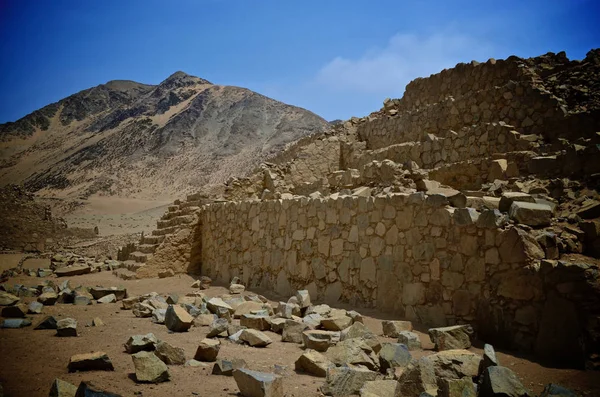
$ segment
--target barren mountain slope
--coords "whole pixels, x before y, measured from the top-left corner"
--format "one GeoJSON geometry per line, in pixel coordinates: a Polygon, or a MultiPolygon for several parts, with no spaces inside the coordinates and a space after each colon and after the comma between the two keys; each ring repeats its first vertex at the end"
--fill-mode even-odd
{"type": "Polygon", "coordinates": [[[243,88],[214,85],[205,80],[178,71],[156,87],[129,81],[113,81],[81,92],[38,110],[14,123],[0,124],[0,184],[20,183],[44,196],[85,198],[95,194],[142,198],[176,198],[209,184],[219,183],[233,175],[243,175],[268,156],[280,150],[285,144],[327,128],[327,122],[309,111],[284,104],[243,88]]]}

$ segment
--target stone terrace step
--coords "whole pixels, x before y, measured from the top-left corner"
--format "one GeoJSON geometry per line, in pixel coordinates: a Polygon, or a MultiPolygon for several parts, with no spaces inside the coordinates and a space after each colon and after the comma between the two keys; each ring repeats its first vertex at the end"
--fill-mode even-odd
{"type": "Polygon", "coordinates": [[[154,253],[156,250],[157,246],[153,244],[142,244],[137,247],[138,251],[143,253],[150,254],[154,253]]]}
{"type": "Polygon", "coordinates": [[[131,252],[129,256],[129,260],[133,260],[133,261],[141,263],[145,263],[150,257],[151,259],[152,254],[148,254],[138,251],[134,252],[131,252]]]}
{"type": "Polygon", "coordinates": [[[192,215],[184,215],[182,216],[178,216],[171,219],[165,220],[161,220],[157,221],[157,228],[160,229],[166,228],[183,224],[188,224],[194,221],[196,216],[192,215]]]}
{"type": "Polygon", "coordinates": [[[200,207],[192,206],[188,207],[185,207],[180,210],[166,213],[161,217],[161,220],[168,220],[176,217],[188,215],[192,214],[196,211],[200,209],[200,207]]]}
{"type": "Polygon", "coordinates": [[[150,244],[155,245],[159,244],[165,239],[165,235],[146,235],[144,236],[143,236],[140,242],[140,244],[150,244]]]}

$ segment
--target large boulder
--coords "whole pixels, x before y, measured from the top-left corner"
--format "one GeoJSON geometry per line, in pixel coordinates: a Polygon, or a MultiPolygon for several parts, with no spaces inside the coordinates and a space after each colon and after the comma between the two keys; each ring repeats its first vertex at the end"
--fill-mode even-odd
{"type": "Polygon", "coordinates": [[[454,349],[468,349],[471,345],[471,338],[473,334],[473,328],[469,325],[457,325],[453,326],[436,328],[431,328],[428,332],[431,340],[435,345],[435,349],[439,351],[454,349]]]}
{"type": "Polygon", "coordinates": [[[170,331],[177,332],[185,332],[192,326],[193,322],[193,318],[183,307],[174,305],[169,305],[166,312],[165,317],[165,324],[170,331]]]}
{"type": "Polygon", "coordinates": [[[265,373],[241,368],[233,371],[233,376],[242,396],[245,397],[284,397],[283,384],[283,378],[273,373],[265,373]]]}
{"type": "Polygon", "coordinates": [[[132,355],[133,365],[134,363],[136,381],[143,383],[158,383],[168,381],[170,376],[168,370],[167,365],[156,356],[153,352],[142,351],[132,355]]]}
{"type": "Polygon", "coordinates": [[[200,343],[197,349],[195,354],[194,359],[198,361],[208,362],[212,362],[216,361],[220,348],[220,341],[215,339],[205,338],[200,343]]]}
{"type": "Polygon", "coordinates": [[[68,366],[68,372],[85,371],[92,371],[99,370],[110,371],[114,371],[114,367],[106,352],[98,352],[79,354],[71,356],[68,366]]]}
{"type": "Polygon", "coordinates": [[[327,369],[326,380],[325,384],[321,388],[321,392],[326,395],[337,397],[347,396],[359,393],[360,389],[364,386],[366,382],[376,380],[379,374],[366,368],[359,366],[344,366],[342,367],[330,367],[327,369]]]}
{"type": "Polygon", "coordinates": [[[135,335],[130,337],[124,345],[125,351],[130,354],[134,354],[141,351],[152,351],[156,349],[156,345],[158,344],[158,340],[153,333],[149,333],[145,335],[135,335]]]}
{"type": "Polygon", "coordinates": [[[484,371],[479,393],[479,397],[526,397],[533,396],[523,385],[516,375],[509,368],[498,366],[490,366],[484,371]]]}
{"type": "Polygon", "coordinates": [[[298,359],[295,363],[295,369],[298,371],[307,373],[315,376],[322,377],[326,377],[327,369],[332,366],[336,366],[326,356],[316,351],[311,349],[307,349],[298,359]]]}

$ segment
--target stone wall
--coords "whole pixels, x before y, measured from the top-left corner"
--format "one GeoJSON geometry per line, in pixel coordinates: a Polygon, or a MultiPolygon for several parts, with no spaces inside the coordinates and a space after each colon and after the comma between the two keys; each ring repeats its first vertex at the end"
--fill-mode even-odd
{"type": "Polygon", "coordinates": [[[249,288],[269,289],[286,298],[296,289],[308,289],[315,300],[331,303],[346,302],[359,307],[373,307],[431,326],[470,323],[475,325],[484,339],[505,347],[532,350],[560,352],[564,360],[581,360],[582,348],[573,349],[573,337],[582,339],[587,317],[578,304],[572,280],[585,280],[588,269],[575,266],[557,270],[556,261],[544,261],[544,251],[529,234],[515,227],[505,229],[487,228],[488,222],[465,224],[464,211],[440,204],[440,196],[415,193],[370,197],[343,196],[336,199],[315,199],[271,200],[216,203],[202,207],[192,251],[197,253],[196,262],[189,267],[224,283],[238,275],[249,288]],[[573,321],[574,315],[579,322],[576,328],[565,327],[563,317],[573,321]],[[570,334],[564,342],[555,340],[554,335],[563,335],[566,328],[570,334]],[[561,285],[561,280],[571,284],[561,285]]]}
{"type": "Polygon", "coordinates": [[[512,82],[498,87],[468,93],[460,97],[449,97],[434,103],[423,102],[420,107],[390,115],[384,115],[362,123],[358,128],[359,137],[366,142],[369,149],[376,149],[395,144],[421,140],[423,136],[430,133],[437,134],[441,131],[456,130],[473,125],[501,121],[513,126],[520,132],[526,134],[541,134],[554,124],[562,123],[565,115],[557,98],[533,86],[512,82]]]}

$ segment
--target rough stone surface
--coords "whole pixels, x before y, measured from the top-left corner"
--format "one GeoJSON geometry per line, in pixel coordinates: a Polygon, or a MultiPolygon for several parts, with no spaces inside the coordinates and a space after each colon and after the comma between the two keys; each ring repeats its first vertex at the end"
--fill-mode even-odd
{"type": "Polygon", "coordinates": [[[65,381],[59,379],[55,379],[52,384],[51,389],[50,387],[49,397],[75,397],[77,390],[77,386],[65,381]]]}
{"type": "Polygon", "coordinates": [[[140,351],[151,351],[155,350],[158,343],[157,339],[153,333],[149,333],[145,335],[135,335],[130,337],[124,345],[125,351],[130,354],[136,353],[140,351]]]}
{"type": "Polygon", "coordinates": [[[363,386],[360,390],[360,397],[393,397],[400,396],[399,391],[399,383],[395,380],[376,380],[365,382],[363,386]]]}
{"type": "Polygon", "coordinates": [[[305,331],[302,333],[303,341],[304,346],[308,349],[312,349],[321,352],[325,352],[329,347],[333,345],[340,340],[340,334],[336,332],[329,331],[313,330],[305,331]]]}
{"type": "Polygon", "coordinates": [[[164,341],[160,341],[156,346],[155,354],[163,362],[168,365],[181,365],[185,364],[185,353],[183,348],[175,347],[164,341]]]}
{"type": "Polygon", "coordinates": [[[514,201],[510,207],[509,214],[510,218],[521,224],[537,227],[550,225],[552,217],[552,210],[550,206],[542,204],[514,201]]]}
{"type": "Polygon", "coordinates": [[[284,397],[283,384],[283,378],[275,374],[255,371],[242,368],[233,371],[233,376],[240,392],[243,397],[284,397]]]}
{"type": "Polygon", "coordinates": [[[480,389],[479,396],[484,397],[518,397],[533,396],[522,384],[516,375],[509,368],[498,366],[491,366],[486,369],[483,374],[483,378],[480,389]]]}
{"type": "Polygon", "coordinates": [[[240,339],[248,344],[253,347],[265,347],[273,342],[266,334],[265,334],[257,330],[251,329],[242,330],[240,335],[240,339]]]}
{"type": "Polygon", "coordinates": [[[77,323],[75,319],[71,318],[66,318],[58,321],[57,324],[57,331],[56,335],[60,337],[75,337],[78,335],[77,330],[77,323]]]}
{"type": "Polygon", "coordinates": [[[381,349],[379,353],[379,358],[380,370],[385,373],[388,368],[406,367],[412,358],[407,346],[403,344],[397,343],[383,343],[381,349]]]}
{"type": "Polygon", "coordinates": [[[326,377],[327,369],[331,366],[336,365],[330,361],[326,356],[316,351],[311,349],[307,349],[298,359],[295,363],[295,369],[298,371],[304,372],[314,376],[321,377],[326,377]]]}
{"type": "Polygon", "coordinates": [[[234,359],[230,360],[220,359],[215,362],[212,370],[212,374],[215,375],[229,376],[233,376],[233,371],[237,369],[246,368],[247,366],[245,360],[241,359],[234,359]]]}
{"type": "Polygon", "coordinates": [[[96,370],[113,371],[114,369],[113,365],[107,354],[103,352],[95,352],[89,353],[79,354],[71,356],[68,366],[69,372],[84,371],[94,371],[96,370]]]}
{"type": "Polygon", "coordinates": [[[97,386],[91,382],[87,381],[82,381],[77,388],[76,392],[75,397],[123,397],[119,394],[107,391],[104,389],[97,386]]]}
{"type": "Polygon", "coordinates": [[[468,349],[471,345],[471,339],[473,332],[471,325],[458,325],[454,326],[429,329],[429,335],[431,340],[435,345],[435,349],[439,351],[454,349],[468,349]]]}
{"type": "Polygon", "coordinates": [[[165,315],[165,324],[170,331],[177,332],[185,332],[192,326],[193,322],[193,318],[185,309],[180,306],[173,305],[169,305],[165,315]]]}
{"type": "Polygon", "coordinates": [[[400,332],[405,331],[412,331],[413,327],[411,321],[398,321],[382,320],[383,335],[390,337],[397,338],[400,334],[400,332]]]}
{"type": "Polygon", "coordinates": [[[135,369],[136,382],[145,383],[161,383],[169,380],[170,376],[168,370],[167,365],[162,361],[152,352],[142,351],[132,355],[132,358],[135,369]]]}
{"type": "Polygon", "coordinates": [[[207,362],[215,362],[220,349],[220,341],[216,339],[204,338],[200,343],[196,351],[194,358],[195,360],[207,362]]]}
{"type": "Polygon", "coordinates": [[[327,369],[326,380],[325,384],[321,388],[323,394],[336,397],[339,396],[347,396],[359,393],[361,388],[365,385],[366,382],[376,380],[378,374],[365,368],[352,366],[353,367],[330,367],[327,369]]]}
{"type": "Polygon", "coordinates": [[[409,350],[421,350],[421,343],[418,334],[408,331],[400,331],[398,335],[398,343],[406,345],[409,350]]]}

